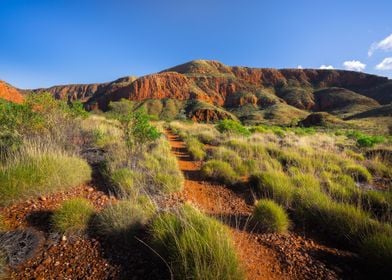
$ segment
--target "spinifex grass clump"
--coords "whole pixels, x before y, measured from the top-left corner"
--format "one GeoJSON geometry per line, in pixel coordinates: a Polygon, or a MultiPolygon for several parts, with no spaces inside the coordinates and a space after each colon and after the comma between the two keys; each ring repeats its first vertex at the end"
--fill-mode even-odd
{"type": "Polygon", "coordinates": [[[251,184],[260,192],[263,197],[271,198],[276,201],[280,204],[285,206],[289,206],[292,202],[293,197],[295,189],[295,187],[291,179],[284,172],[280,171],[266,171],[268,172],[263,172],[253,175],[250,179],[251,184]]]}
{"type": "Polygon", "coordinates": [[[145,226],[154,213],[155,212],[155,208],[152,202],[145,196],[141,196],[131,200],[123,200],[108,206],[97,215],[94,221],[94,231],[99,235],[123,242],[129,242],[133,240],[135,232],[145,226]]]}
{"type": "Polygon", "coordinates": [[[89,224],[90,219],[94,213],[94,208],[92,204],[86,199],[82,198],[73,198],[62,203],[60,207],[54,211],[53,217],[52,217],[54,228],[59,231],[64,233],[75,232],[82,232],[86,230],[89,224]]]}
{"type": "Polygon", "coordinates": [[[91,170],[86,161],[76,156],[70,155],[56,149],[45,149],[31,145],[27,145],[20,151],[7,161],[4,165],[0,166],[0,204],[4,205],[18,200],[68,189],[91,180],[91,170]]]}
{"type": "Polygon", "coordinates": [[[233,169],[229,163],[223,161],[217,160],[209,160],[202,166],[201,171],[204,176],[211,179],[228,185],[232,185],[236,183],[241,179],[233,169]]]}
{"type": "Polygon", "coordinates": [[[145,154],[141,164],[145,170],[146,174],[148,174],[151,181],[155,188],[158,190],[166,193],[180,191],[183,187],[184,178],[182,173],[179,168],[177,159],[171,152],[170,146],[166,139],[162,137],[155,143],[155,146],[149,152],[145,154]]]}
{"type": "Polygon", "coordinates": [[[199,160],[199,161],[204,159],[206,155],[205,148],[204,146],[197,138],[193,137],[187,137],[185,140],[186,146],[188,151],[191,155],[194,160],[199,160]]]}
{"type": "Polygon", "coordinates": [[[235,251],[234,247],[227,228],[217,221],[206,216],[196,209],[188,205],[184,205],[177,213],[166,213],[162,214],[155,219],[152,224],[151,229],[153,240],[156,245],[165,256],[171,265],[175,278],[182,279],[243,279],[243,275],[235,251]]]}
{"type": "Polygon", "coordinates": [[[377,275],[381,276],[384,272],[385,273],[391,272],[392,254],[392,239],[391,235],[388,235],[384,233],[378,233],[365,237],[360,247],[360,252],[363,257],[369,266],[370,265],[374,270],[380,274],[377,275]]]}
{"type": "Polygon", "coordinates": [[[283,233],[287,231],[289,226],[289,220],[287,214],[283,208],[272,200],[266,199],[260,199],[256,204],[254,209],[253,216],[254,220],[258,223],[258,226],[265,230],[269,232],[274,232],[283,233]]]}

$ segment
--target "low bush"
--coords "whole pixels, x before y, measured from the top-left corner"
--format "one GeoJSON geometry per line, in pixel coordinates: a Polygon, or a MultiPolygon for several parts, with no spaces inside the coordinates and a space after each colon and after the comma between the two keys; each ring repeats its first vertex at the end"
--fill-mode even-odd
{"type": "Polygon", "coordinates": [[[153,222],[151,228],[151,232],[155,246],[168,260],[173,272],[175,278],[182,279],[243,279],[244,275],[240,267],[233,243],[229,236],[228,229],[223,225],[217,221],[204,215],[199,211],[189,205],[185,205],[176,213],[164,213],[158,216],[153,222]]]}
{"type": "Polygon", "coordinates": [[[140,229],[144,227],[155,212],[155,207],[149,198],[141,196],[131,200],[123,200],[108,206],[104,209],[95,217],[93,225],[96,234],[112,239],[118,240],[121,242],[131,242],[136,232],[140,229]]]}
{"type": "Polygon", "coordinates": [[[89,224],[91,218],[94,213],[94,208],[92,204],[87,199],[81,198],[73,198],[62,203],[59,208],[55,210],[52,219],[53,225],[56,230],[63,233],[78,232],[82,232],[86,230],[89,224]]]}
{"type": "Polygon", "coordinates": [[[86,161],[75,156],[68,155],[60,151],[52,150],[45,151],[40,148],[34,147],[27,147],[22,151],[14,155],[12,160],[8,161],[5,165],[0,166],[0,204],[3,205],[19,200],[55,192],[68,189],[91,180],[91,170],[86,161]]]}
{"type": "Polygon", "coordinates": [[[200,161],[204,159],[206,155],[205,149],[204,146],[197,138],[193,137],[187,137],[185,141],[188,152],[189,152],[194,160],[196,160],[200,161]]]}
{"type": "Polygon", "coordinates": [[[202,174],[206,177],[223,183],[228,185],[232,185],[236,183],[240,180],[239,176],[237,174],[230,165],[229,163],[219,160],[209,160],[202,166],[201,170],[202,174]]]}
{"type": "Polygon", "coordinates": [[[249,130],[239,122],[234,120],[225,119],[218,122],[217,126],[216,124],[216,128],[219,132],[223,133],[224,132],[248,136],[251,134],[249,130]]]}
{"type": "Polygon", "coordinates": [[[292,202],[293,197],[295,189],[291,179],[284,172],[278,171],[267,171],[252,175],[250,179],[251,184],[260,192],[262,196],[272,199],[280,204],[284,206],[289,206],[292,202]]]}
{"type": "Polygon", "coordinates": [[[241,175],[245,175],[251,168],[251,162],[245,163],[238,154],[234,151],[223,146],[220,146],[213,150],[212,157],[214,159],[226,162],[230,164],[237,173],[241,175]]]}
{"type": "Polygon", "coordinates": [[[264,229],[269,232],[274,232],[283,233],[287,231],[289,226],[289,220],[287,214],[283,208],[272,200],[266,199],[260,199],[256,204],[253,213],[253,218],[258,222],[262,229],[264,229]]]}

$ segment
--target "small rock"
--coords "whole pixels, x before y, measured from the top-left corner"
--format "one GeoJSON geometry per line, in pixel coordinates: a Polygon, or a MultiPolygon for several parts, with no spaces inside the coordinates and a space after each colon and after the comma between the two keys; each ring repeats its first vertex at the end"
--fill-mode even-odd
{"type": "Polygon", "coordinates": [[[67,238],[64,234],[61,238],[62,241],[67,241],[67,238]]]}
{"type": "Polygon", "coordinates": [[[58,261],[56,261],[54,265],[56,266],[60,265],[60,262],[58,261]]]}
{"type": "Polygon", "coordinates": [[[90,187],[86,190],[88,190],[88,192],[93,192],[94,190],[94,188],[90,187]]]}
{"type": "Polygon", "coordinates": [[[42,201],[46,201],[47,200],[45,196],[40,196],[40,198],[38,198],[42,201]]]}

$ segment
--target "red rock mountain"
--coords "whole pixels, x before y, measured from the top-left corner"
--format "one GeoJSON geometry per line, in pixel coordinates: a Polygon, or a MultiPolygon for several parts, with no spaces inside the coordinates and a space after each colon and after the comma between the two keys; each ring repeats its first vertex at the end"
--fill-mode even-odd
{"type": "Polygon", "coordinates": [[[0,81],[0,98],[10,101],[14,102],[19,103],[23,102],[24,98],[20,91],[8,84],[2,81],[0,81]]]}
{"type": "MultiPolygon", "coordinates": [[[[287,109],[294,110],[296,115],[301,116],[303,111],[325,111],[344,115],[346,111],[354,108],[358,112],[374,108],[381,105],[389,104],[392,100],[392,81],[387,78],[353,71],[308,69],[281,69],[236,67],[231,67],[216,61],[196,60],[153,74],[138,78],[130,77],[121,78],[109,83],[95,84],[55,86],[50,88],[33,90],[34,92],[43,91],[49,91],[57,98],[63,98],[78,99],[84,101],[88,109],[100,108],[105,111],[111,101],[117,101],[123,98],[136,101],[156,99],[198,100],[233,111],[238,110],[233,108],[245,107],[249,109],[265,110],[271,108],[272,112],[264,112],[270,114],[279,114],[287,109]]],[[[243,113],[234,112],[239,116],[243,113]]]]}

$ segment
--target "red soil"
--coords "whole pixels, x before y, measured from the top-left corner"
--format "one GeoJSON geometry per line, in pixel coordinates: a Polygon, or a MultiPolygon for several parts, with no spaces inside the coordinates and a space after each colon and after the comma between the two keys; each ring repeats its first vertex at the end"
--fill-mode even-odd
{"type": "Polygon", "coordinates": [[[294,232],[290,232],[286,234],[277,234],[257,233],[250,219],[254,203],[254,197],[249,187],[244,186],[240,189],[231,188],[227,186],[203,180],[200,172],[201,162],[193,161],[187,152],[185,144],[180,138],[169,131],[165,131],[166,135],[171,144],[173,153],[177,156],[180,168],[185,176],[184,190],[181,194],[182,200],[190,202],[206,213],[221,220],[230,226],[232,237],[248,280],[250,279],[338,279],[345,275],[352,277],[354,269],[350,267],[355,258],[351,253],[339,250],[322,245],[310,238],[294,232]]]}

